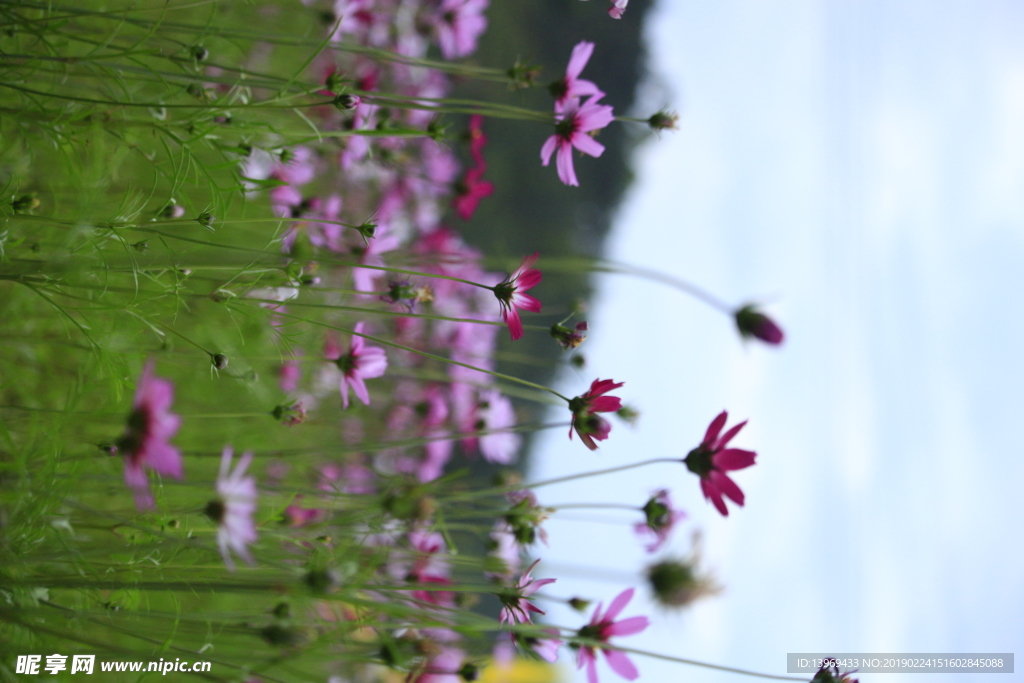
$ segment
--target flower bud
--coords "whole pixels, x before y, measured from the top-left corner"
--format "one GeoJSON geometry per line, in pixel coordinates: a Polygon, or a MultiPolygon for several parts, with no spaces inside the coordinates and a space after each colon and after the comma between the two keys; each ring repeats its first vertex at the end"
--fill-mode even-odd
{"type": "Polygon", "coordinates": [[[30,194],[26,194],[12,200],[11,205],[15,213],[25,213],[35,209],[40,205],[40,200],[36,197],[30,194]]]}
{"type": "Polygon", "coordinates": [[[735,311],[734,316],[737,327],[742,337],[746,339],[753,337],[772,345],[780,345],[784,339],[784,334],[780,327],[767,316],[762,313],[752,304],[748,304],[735,311]]]}
{"type": "Polygon", "coordinates": [[[332,104],[340,111],[351,111],[356,109],[361,103],[361,98],[357,95],[349,93],[343,93],[338,95],[333,99],[332,104]]]}
{"type": "Polygon", "coordinates": [[[218,370],[222,370],[228,367],[229,361],[229,357],[222,353],[216,353],[211,355],[211,362],[214,367],[218,370]]]}
{"type": "Polygon", "coordinates": [[[508,69],[506,73],[510,81],[508,86],[510,90],[524,89],[534,87],[541,71],[542,67],[529,64],[519,59],[508,69]]]}
{"type": "Polygon", "coordinates": [[[625,405],[616,412],[617,416],[631,426],[635,426],[639,420],[640,412],[636,409],[627,405],[625,405]]]}
{"type": "Polygon", "coordinates": [[[650,116],[647,122],[650,128],[657,132],[665,130],[676,130],[679,116],[676,112],[668,111],[664,109],[650,116]]]}
{"type": "Polygon", "coordinates": [[[258,631],[260,635],[268,644],[281,647],[289,647],[301,645],[308,641],[308,636],[298,629],[282,626],[278,624],[272,624],[258,631]]]}
{"type": "Polygon", "coordinates": [[[592,603],[592,601],[577,597],[573,597],[567,603],[575,610],[581,613],[585,613],[589,608],[592,603]]]}
{"type": "Polygon", "coordinates": [[[577,348],[587,338],[585,333],[588,329],[588,325],[586,321],[581,321],[575,325],[573,329],[568,328],[560,324],[553,324],[550,331],[551,336],[555,339],[564,350],[577,348]]]}
{"type": "Polygon", "coordinates": [[[701,597],[716,593],[719,589],[709,577],[697,573],[696,561],[695,557],[688,560],[668,559],[660,561],[648,567],[646,575],[653,594],[660,603],[667,607],[685,607],[701,597]]]}
{"type": "Polygon", "coordinates": [[[212,300],[218,303],[223,303],[237,297],[235,293],[229,290],[221,288],[210,293],[209,296],[212,300]]]}
{"type": "Polygon", "coordinates": [[[190,48],[190,52],[193,58],[198,62],[202,62],[206,60],[209,56],[209,52],[206,48],[201,45],[195,45],[190,48]]]}
{"type": "Polygon", "coordinates": [[[184,215],[185,211],[184,207],[181,206],[172,198],[167,205],[162,208],[159,213],[159,217],[165,219],[175,219],[180,218],[184,215]]]}
{"type": "Polygon", "coordinates": [[[305,584],[315,593],[323,595],[329,594],[335,592],[341,584],[342,580],[341,574],[337,570],[326,568],[324,569],[313,569],[308,572],[304,578],[305,584]]]}
{"type": "Polygon", "coordinates": [[[208,212],[202,212],[196,219],[198,223],[209,230],[213,231],[212,225],[215,219],[211,213],[207,211],[208,212]]]}

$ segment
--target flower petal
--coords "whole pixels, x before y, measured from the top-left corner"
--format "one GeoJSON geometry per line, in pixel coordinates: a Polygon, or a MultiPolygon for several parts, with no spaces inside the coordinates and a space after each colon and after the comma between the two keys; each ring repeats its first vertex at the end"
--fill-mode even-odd
{"type": "Polygon", "coordinates": [[[752,466],[755,462],[756,452],[738,449],[726,449],[714,454],[712,460],[713,466],[717,469],[723,471],[737,470],[752,466]]]}
{"type": "Polygon", "coordinates": [[[709,474],[714,486],[726,496],[740,506],[744,505],[744,495],[742,491],[725,473],[714,470],[709,474]]]}
{"type": "Polygon", "coordinates": [[[609,665],[617,674],[630,681],[635,680],[639,677],[639,673],[636,667],[625,653],[615,650],[603,650],[606,659],[609,665]]]}
{"type": "Polygon", "coordinates": [[[592,137],[586,133],[581,132],[572,136],[572,145],[580,151],[593,157],[600,157],[605,148],[602,144],[598,142],[592,137]]]}
{"type": "Polygon", "coordinates": [[[712,447],[728,418],[728,412],[723,410],[711,423],[708,428],[702,443],[703,446],[712,447]]]}
{"type": "Polygon", "coordinates": [[[572,145],[566,143],[559,146],[556,158],[556,165],[560,179],[564,184],[572,186],[580,186],[574,168],[572,154],[572,145]]]}
{"type": "Polygon", "coordinates": [[[745,421],[739,423],[731,428],[724,434],[719,437],[713,447],[713,450],[717,450],[725,448],[725,447],[747,423],[746,419],[745,421]]]}
{"type": "Polygon", "coordinates": [[[620,593],[610,604],[607,612],[604,616],[603,621],[609,622],[614,620],[618,615],[628,604],[632,598],[635,592],[635,588],[628,588],[620,593]]]}
{"type": "Polygon", "coordinates": [[[649,619],[645,616],[636,616],[616,622],[606,629],[604,633],[608,636],[626,636],[639,633],[646,629],[649,625],[649,619]]]}
{"type": "Polygon", "coordinates": [[[724,516],[728,516],[728,510],[722,497],[717,488],[713,485],[709,479],[701,477],[700,483],[702,491],[706,499],[711,500],[717,510],[724,516]]]}
{"type": "Polygon", "coordinates": [[[542,166],[548,166],[550,161],[550,157],[554,154],[558,146],[559,140],[558,135],[551,135],[546,141],[542,147],[541,154],[542,166]]]}
{"type": "Polygon", "coordinates": [[[566,70],[566,75],[567,79],[572,80],[579,76],[582,71],[591,57],[595,46],[593,42],[582,41],[573,48],[566,70]]]}

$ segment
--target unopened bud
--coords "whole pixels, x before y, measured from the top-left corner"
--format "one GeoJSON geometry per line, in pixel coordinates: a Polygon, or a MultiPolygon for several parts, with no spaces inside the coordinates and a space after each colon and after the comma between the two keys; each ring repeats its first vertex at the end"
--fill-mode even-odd
{"type": "Polygon", "coordinates": [[[211,355],[211,362],[214,367],[218,370],[222,370],[228,367],[229,361],[228,356],[222,353],[216,353],[211,355]]]}
{"type": "Polygon", "coordinates": [[[195,45],[190,48],[190,52],[194,59],[198,62],[202,62],[206,60],[209,55],[209,51],[204,47],[200,45],[195,45]]]}
{"type": "Polygon", "coordinates": [[[665,130],[676,130],[679,116],[676,112],[666,110],[662,110],[650,116],[647,122],[651,129],[659,132],[665,130]]]}
{"type": "Polygon", "coordinates": [[[696,558],[687,561],[671,559],[666,559],[651,565],[647,570],[647,579],[655,598],[663,605],[670,607],[686,607],[699,598],[718,592],[719,588],[709,577],[699,574],[696,565],[696,558]]]}
{"type": "Polygon", "coordinates": [[[781,328],[772,320],[761,312],[752,304],[748,304],[735,311],[734,316],[737,327],[742,337],[746,339],[753,337],[772,345],[780,345],[784,339],[784,334],[781,328]]]}
{"type": "Polygon", "coordinates": [[[181,206],[172,198],[164,208],[160,210],[159,215],[161,218],[168,219],[175,219],[180,218],[184,215],[185,211],[184,207],[181,206]]]}
{"type": "Polygon", "coordinates": [[[617,416],[631,426],[635,426],[638,421],[640,416],[640,412],[631,406],[625,405],[615,412],[617,416]]]}
{"type": "Polygon", "coordinates": [[[326,569],[314,569],[309,571],[304,578],[306,585],[314,592],[318,594],[328,594],[337,590],[342,581],[340,573],[333,569],[328,568],[326,569]]]}
{"type": "Polygon", "coordinates": [[[553,324],[550,329],[550,335],[561,346],[563,350],[567,350],[576,348],[587,338],[585,333],[588,329],[588,324],[584,321],[576,324],[573,330],[559,323],[553,324]]]}
{"type": "Polygon", "coordinates": [[[479,676],[479,668],[474,664],[470,662],[465,662],[458,672],[459,676],[465,681],[470,682],[477,680],[479,676]]]}
{"type": "Polygon", "coordinates": [[[357,95],[349,93],[342,93],[335,97],[332,103],[339,111],[351,111],[357,108],[361,103],[361,98],[357,95]]]}
{"type": "Polygon", "coordinates": [[[583,613],[587,611],[591,605],[592,601],[577,597],[573,597],[568,602],[569,605],[578,612],[583,613]]]}
{"type": "Polygon", "coordinates": [[[210,293],[209,296],[212,300],[218,303],[223,303],[237,297],[235,293],[229,290],[221,288],[210,293]]]}
{"type": "Polygon", "coordinates": [[[201,213],[196,219],[197,222],[204,227],[212,231],[213,230],[212,226],[215,219],[212,213],[207,211],[201,213]]]}
{"type": "Polygon", "coordinates": [[[12,200],[11,205],[15,213],[25,213],[35,209],[40,205],[40,200],[32,194],[26,194],[12,200]]]}

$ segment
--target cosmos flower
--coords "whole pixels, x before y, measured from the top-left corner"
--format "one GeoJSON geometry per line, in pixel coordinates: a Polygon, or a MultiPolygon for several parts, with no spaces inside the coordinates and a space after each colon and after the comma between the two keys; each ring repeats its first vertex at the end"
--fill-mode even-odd
{"type": "Polygon", "coordinates": [[[710,424],[703,440],[700,445],[692,450],[683,461],[689,470],[700,477],[701,489],[706,499],[711,501],[719,512],[724,516],[728,516],[728,510],[723,499],[723,495],[742,507],[744,503],[744,493],[725,472],[741,469],[754,465],[756,452],[726,447],[747,422],[740,422],[722,435],[721,432],[727,421],[728,415],[726,411],[722,411],[710,424]]]}
{"type": "Polygon", "coordinates": [[[524,294],[525,290],[531,289],[541,282],[542,278],[541,271],[532,267],[539,257],[539,252],[525,258],[519,267],[507,278],[499,284],[494,286],[493,291],[500,304],[502,318],[508,326],[512,340],[517,340],[523,336],[523,328],[518,309],[534,312],[539,312],[542,307],[541,302],[530,294],[524,294]]]}
{"type": "Polygon", "coordinates": [[[676,522],[683,519],[687,516],[683,511],[674,509],[667,490],[661,488],[650,498],[642,509],[645,515],[645,521],[637,523],[634,527],[635,532],[642,538],[651,541],[646,547],[647,552],[654,553],[664,544],[676,522]]]}
{"type": "Polygon", "coordinates": [[[355,394],[365,405],[369,405],[370,399],[365,380],[382,376],[387,369],[387,359],[384,349],[374,346],[367,346],[362,336],[365,323],[359,322],[355,326],[349,350],[343,354],[334,337],[329,337],[325,345],[325,358],[335,363],[341,372],[340,391],[344,409],[349,406],[348,391],[349,384],[355,394]]]}
{"type": "Polygon", "coordinates": [[[597,142],[589,133],[604,128],[614,120],[613,106],[597,104],[604,94],[598,94],[581,103],[579,98],[571,98],[555,106],[555,133],[547,139],[541,150],[542,166],[548,166],[551,156],[557,152],[556,165],[560,179],[564,184],[575,186],[579,184],[574,168],[572,156],[573,148],[594,157],[598,157],[604,152],[604,146],[597,142]]]}
{"type": "Polygon", "coordinates": [[[235,566],[232,557],[232,551],[252,566],[254,562],[247,546],[257,540],[256,528],[252,518],[256,508],[257,492],[255,478],[244,475],[253,458],[252,453],[244,453],[232,471],[233,450],[228,446],[223,451],[219,475],[216,483],[217,499],[207,504],[205,511],[206,515],[217,524],[218,547],[228,569],[234,570],[235,566]]]}
{"type": "MultiPolygon", "coordinates": [[[[610,604],[607,612],[602,616],[602,605],[599,604],[588,624],[579,629],[577,637],[608,644],[610,637],[632,635],[642,632],[650,623],[645,615],[614,621],[634,596],[634,588],[629,588],[618,595],[610,604]]],[[[622,677],[632,681],[639,677],[639,673],[629,657],[621,651],[603,648],[599,646],[580,644],[577,655],[577,668],[587,668],[588,683],[598,683],[596,666],[598,649],[604,653],[605,658],[612,669],[622,677]]]]}
{"type": "Polygon", "coordinates": [[[544,586],[555,582],[557,579],[544,579],[536,580],[531,577],[531,573],[540,561],[538,558],[522,575],[516,585],[507,588],[498,596],[503,605],[498,621],[503,624],[507,622],[524,624],[531,623],[530,612],[534,612],[542,615],[546,614],[527,599],[544,586]]]}
{"type": "Polygon", "coordinates": [[[605,396],[608,392],[623,386],[622,382],[616,383],[612,380],[602,380],[598,379],[593,381],[589,390],[584,394],[571,399],[569,403],[569,408],[572,413],[572,421],[569,433],[570,440],[574,430],[587,447],[591,450],[596,450],[598,445],[593,441],[607,439],[612,427],[609,422],[595,413],[618,411],[622,406],[620,397],[605,396]]]}
{"type": "Polygon", "coordinates": [[[151,469],[159,474],[179,479],[183,478],[183,466],[181,453],[168,442],[175,435],[181,424],[181,417],[170,412],[174,391],[171,381],[153,376],[153,361],[146,364],[137,387],[125,432],[117,441],[114,448],[124,459],[126,485],[133,491],[136,507],[141,510],[150,509],[154,505],[146,470],[151,469]]]}
{"type": "Polygon", "coordinates": [[[484,13],[489,4],[489,0],[442,0],[436,14],[437,19],[434,23],[441,52],[445,59],[453,59],[469,55],[476,50],[478,38],[487,29],[487,20],[484,13]]]}
{"type": "Polygon", "coordinates": [[[574,47],[568,63],[564,77],[550,84],[549,89],[556,102],[556,105],[563,105],[570,99],[585,96],[604,96],[594,82],[578,78],[592,55],[595,46],[592,42],[582,41],[574,47]]]}

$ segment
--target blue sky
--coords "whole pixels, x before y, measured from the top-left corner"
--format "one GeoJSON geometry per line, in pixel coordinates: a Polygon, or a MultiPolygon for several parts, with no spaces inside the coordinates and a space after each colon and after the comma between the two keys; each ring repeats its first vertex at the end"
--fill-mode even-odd
{"type": "MultiPolygon", "coordinates": [[[[687,552],[691,530],[702,529],[705,561],[727,590],[679,615],[652,607],[644,590],[626,614],[652,614],[654,627],[622,644],[782,674],[787,651],[1024,652],[1024,572],[1018,487],[1024,482],[1024,363],[1024,314],[1024,5],[1010,2],[811,1],[778,3],[662,1],[647,25],[655,80],[647,88],[649,110],[668,103],[681,111],[680,129],[644,146],[637,157],[637,181],[621,210],[608,250],[622,260],[684,277],[731,301],[759,300],[786,327],[788,342],[779,350],[739,342],[723,315],[665,286],[621,276],[602,276],[592,308],[586,370],[566,373],[559,390],[581,394],[595,377],[627,381],[620,394],[644,413],[635,431],[619,423],[596,454],[557,431],[543,436],[534,479],[659,457],[684,457],[720,409],[750,422],[735,444],[758,451],[758,464],[734,477],[748,495],[747,506],[722,520],[701,497],[696,479],[681,466],[661,466],[543,490],[541,501],[642,503],[653,490],[666,485],[691,517],[673,539],[677,553],[687,552]]],[[[552,594],[608,599],[638,579],[646,555],[632,536],[628,511],[567,512],[548,523],[552,540],[535,575],[560,577],[552,594]]],[[[739,677],[637,658],[643,680],[739,681],[739,677]]],[[[552,621],[575,627],[583,618],[552,604],[552,621]]],[[[898,683],[912,676],[867,674],[862,679],[898,683]]],[[[602,681],[618,679],[602,662],[602,681]]]]}

